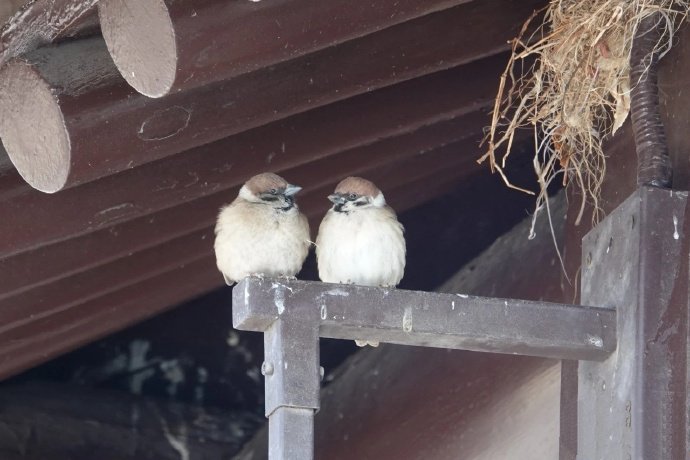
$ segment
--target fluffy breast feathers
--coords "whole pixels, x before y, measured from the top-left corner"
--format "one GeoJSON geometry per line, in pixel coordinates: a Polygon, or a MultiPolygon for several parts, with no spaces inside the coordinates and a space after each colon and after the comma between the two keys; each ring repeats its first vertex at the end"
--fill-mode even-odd
{"type": "Polygon", "coordinates": [[[394,211],[387,206],[377,208],[370,208],[350,213],[336,212],[331,208],[320,224],[316,247],[319,275],[323,282],[355,284],[373,286],[397,286],[404,274],[406,248],[402,225],[398,221],[394,211]]]}
{"type": "Polygon", "coordinates": [[[229,282],[236,282],[251,274],[262,274],[266,276],[294,276],[299,272],[308,253],[310,243],[309,226],[306,218],[296,207],[285,212],[257,203],[250,203],[239,198],[222,209],[218,217],[215,230],[216,236],[215,249],[218,268],[229,282]]]}

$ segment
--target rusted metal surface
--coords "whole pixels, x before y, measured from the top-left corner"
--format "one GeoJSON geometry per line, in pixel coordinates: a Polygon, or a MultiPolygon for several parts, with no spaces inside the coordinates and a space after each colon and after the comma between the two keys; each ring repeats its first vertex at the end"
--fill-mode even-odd
{"type": "MultiPolygon", "coordinates": [[[[295,319],[318,330],[321,337],[344,339],[355,339],[398,344],[549,357],[563,359],[604,360],[616,347],[616,310],[544,302],[474,296],[465,294],[444,294],[394,289],[295,281],[282,281],[270,279],[246,278],[233,289],[233,326],[238,329],[266,332],[275,321],[295,319]]],[[[289,341],[282,346],[290,347],[289,341]]]]}
{"type": "Polygon", "coordinates": [[[67,55],[85,61],[80,65],[88,70],[87,63],[93,60],[107,62],[103,43],[79,41],[65,44],[50,51],[37,51],[43,55],[40,75],[50,81],[47,85],[40,79],[33,81],[43,92],[17,92],[23,82],[7,78],[26,66],[25,61],[17,61],[3,68],[5,95],[0,92],[0,120],[13,116],[13,123],[1,125],[0,136],[22,140],[5,146],[12,159],[40,154],[41,161],[30,162],[24,177],[37,177],[36,186],[47,183],[46,189],[53,191],[92,180],[201,145],[294,114],[409,79],[469,62],[506,49],[506,40],[515,33],[517,17],[528,16],[537,1],[519,2],[501,0],[504,14],[494,19],[489,13],[499,7],[492,2],[480,2],[477,10],[470,4],[428,15],[298,59],[189,92],[175,94],[163,99],[151,100],[135,93],[121,80],[110,83],[109,79],[92,86],[92,80],[99,81],[98,75],[57,73],[67,55]],[[52,116],[50,124],[38,127],[40,136],[26,129],[34,119],[32,115],[39,108],[52,116]],[[77,86],[79,93],[64,92],[64,97],[49,99],[46,92],[48,87],[58,93],[77,86]],[[456,47],[480,34],[487,37],[476,47],[456,47]],[[63,145],[59,152],[50,151],[35,139],[47,137],[52,145],[63,145]],[[20,105],[7,104],[13,95],[21,95],[25,98],[20,105]],[[17,119],[22,107],[35,108],[17,119]],[[66,81],[56,82],[54,76],[65,76],[66,81]],[[84,47],[90,47],[89,53],[83,53],[84,47]]]}
{"type": "MultiPolygon", "coordinates": [[[[309,169],[308,162],[317,162],[319,173],[305,179],[318,183],[359,166],[366,157],[353,156],[358,162],[348,165],[348,160],[340,161],[337,167],[330,165],[330,159],[334,154],[372,143],[366,155],[372,154],[372,162],[390,156],[389,161],[405,157],[405,152],[426,150],[480,131],[487,118],[477,111],[489,107],[494,81],[479,76],[486,72],[498,73],[502,63],[500,57],[483,63],[461,67],[407,82],[312,111],[176,155],[165,161],[152,163],[50,196],[37,193],[27,186],[22,194],[10,200],[0,200],[0,214],[13,214],[13,221],[0,221],[0,257],[98,229],[155,212],[175,204],[179,204],[216,193],[228,193],[257,171],[267,169],[290,176],[301,165],[309,169]],[[414,130],[408,137],[374,146],[373,141],[406,134],[414,130]],[[56,213],[62,216],[63,222],[59,227],[52,224],[56,213]],[[437,128],[419,129],[437,123],[437,128]],[[466,81],[464,86],[456,84],[459,79],[466,81]]],[[[6,181],[0,176],[0,197],[5,188],[15,188],[16,178],[9,176],[6,181]]]]}
{"type": "Polygon", "coordinates": [[[421,2],[414,0],[380,0],[372,2],[328,3],[317,0],[257,2],[228,2],[224,0],[101,0],[98,5],[102,32],[114,60],[126,80],[138,91],[150,97],[157,97],[227,79],[351,40],[424,15],[452,7],[471,0],[436,0],[421,2]]]}
{"type": "Polygon", "coordinates": [[[603,458],[618,459],[641,458],[676,459],[683,458],[687,455],[686,418],[688,383],[687,365],[688,335],[688,262],[690,214],[686,212],[688,203],[687,192],[670,192],[644,187],[635,193],[583,239],[582,301],[618,309],[619,345],[617,352],[602,363],[579,362],[577,458],[603,458]]]}

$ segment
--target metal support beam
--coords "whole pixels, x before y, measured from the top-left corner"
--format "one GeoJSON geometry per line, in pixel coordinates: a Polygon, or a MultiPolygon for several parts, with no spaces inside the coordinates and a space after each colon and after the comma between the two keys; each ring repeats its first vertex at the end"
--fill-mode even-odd
{"type": "MultiPolygon", "coordinates": [[[[577,409],[577,459],[585,460],[596,459],[688,459],[687,413],[688,401],[688,267],[690,216],[687,193],[641,187],[583,239],[582,302],[618,310],[618,350],[603,362],[579,362],[577,409]]],[[[572,458],[563,452],[572,443],[562,440],[561,458],[572,458]]]]}
{"type": "Polygon", "coordinates": [[[266,377],[266,414],[269,418],[269,460],[308,460],[313,458],[314,411],[319,409],[319,387],[320,375],[318,337],[366,340],[410,345],[575,359],[604,360],[616,347],[616,310],[550,303],[478,297],[461,294],[446,294],[289,280],[246,278],[233,289],[233,324],[236,329],[265,332],[265,358],[261,371],[266,377]]]}
{"type": "Polygon", "coordinates": [[[235,287],[233,295],[233,322],[237,329],[267,332],[275,322],[289,318],[302,324],[315,325],[321,338],[358,339],[400,344],[571,359],[604,360],[616,347],[616,312],[608,309],[523,300],[487,298],[458,294],[448,294],[300,281],[287,281],[271,279],[247,278],[235,287]]]}

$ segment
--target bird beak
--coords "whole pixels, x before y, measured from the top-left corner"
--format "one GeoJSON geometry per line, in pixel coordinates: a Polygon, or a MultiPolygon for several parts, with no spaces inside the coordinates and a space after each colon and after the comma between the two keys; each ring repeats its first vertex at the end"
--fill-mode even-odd
{"type": "Polygon", "coordinates": [[[285,189],[284,195],[288,196],[292,196],[299,192],[302,188],[302,187],[294,185],[289,184],[285,189]]]}
{"type": "Polygon", "coordinates": [[[345,203],[346,200],[339,194],[332,194],[328,196],[328,199],[335,204],[341,204],[345,203]]]}

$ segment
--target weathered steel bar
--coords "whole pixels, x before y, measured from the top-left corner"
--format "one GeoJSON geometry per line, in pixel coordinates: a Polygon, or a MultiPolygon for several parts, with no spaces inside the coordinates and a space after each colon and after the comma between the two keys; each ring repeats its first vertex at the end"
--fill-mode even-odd
{"type": "Polygon", "coordinates": [[[506,49],[506,40],[514,35],[522,17],[529,15],[537,1],[490,0],[461,6],[419,18],[282,64],[188,92],[175,94],[163,99],[149,100],[130,89],[122,79],[112,80],[112,61],[103,72],[91,72],[91,61],[105,63],[108,58],[103,42],[98,39],[66,43],[58,47],[41,50],[7,65],[0,73],[1,91],[0,133],[11,157],[34,186],[47,192],[86,182],[201,145],[298,113],[396,83],[486,57],[506,49]],[[469,42],[479,33],[487,37],[471,47],[455,45],[469,42]],[[41,113],[44,123],[31,128],[36,113],[41,113]],[[65,62],[82,71],[72,72],[65,68],[65,62]],[[25,87],[36,87],[37,91],[26,91],[25,87]],[[48,150],[45,145],[57,146],[48,150]]]}
{"type": "Polygon", "coordinates": [[[318,324],[311,322],[307,322],[296,316],[275,321],[264,332],[264,347],[265,359],[261,369],[265,377],[265,412],[272,430],[269,441],[269,456],[270,460],[313,459],[314,412],[319,409],[320,374],[318,324]]]}
{"type": "Polygon", "coordinates": [[[618,310],[618,351],[601,363],[580,362],[578,371],[577,458],[638,459],[678,459],[687,457],[688,445],[686,412],[688,405],[688,288],[690,276],[688,269],[690,245],[690,212],[687,192],[673,192],[643,186],[632,195],[583,239],[582,301],[618,310]]]}
{"type": "Polygon", "coordinates": [[[279,407],[269,418],[269,446],[268,459],[273,460],[289,460],[293,459],[310,460],[314,458],[314,410],[288,407],[279,407]]]}
{"type": "Polygon", "coordinates": [[[424,15],[452,7],[471,0],[436,0],[421,2],[414,0],[380,0],[373,2],[339,3],[331,4],[316,0],[256,2],[228,2],[224,0],[101,0],[98,6],[102,32],[114,61],[129,84],[146,96],[157,97],[223,80],[345,42],[424,15]]]}
{"type": "Polygon", "coordinates": [[[265,331],[276,321],[285,318],[298,318],[305,323],[320,324],[319,336],[343,339],[363,339],[390,343],[571,359],[604,360],[616,349],[616,311],[608,309],[508,299],[485,298],[459,294],[446,294],[298,281],[283,281],[272,279],[247,278],[237,285],[233,292],[233,323],[236,328],[244,330],[265,331]]]}

